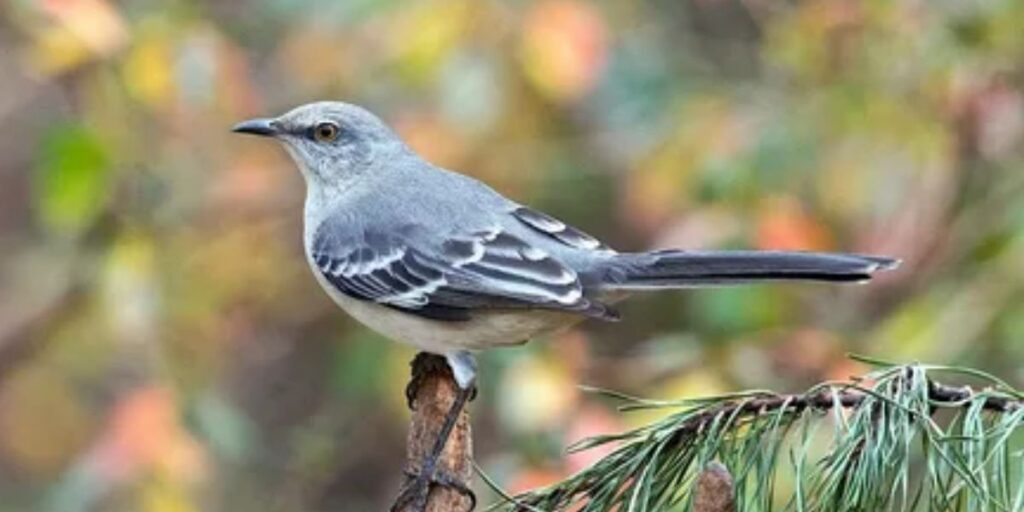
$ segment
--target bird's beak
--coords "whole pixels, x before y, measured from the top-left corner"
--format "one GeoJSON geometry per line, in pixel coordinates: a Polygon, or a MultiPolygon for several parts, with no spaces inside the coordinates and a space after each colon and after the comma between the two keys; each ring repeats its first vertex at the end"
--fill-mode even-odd
{"type": "Polygon", "coordinates": [[[241,122],[235,125],[232,129],[233,132],[239,133],[243,133],[262,136],[274,136],[280,133],[278,125],[273,119],[264,119],[253,119],[241,122]]]}

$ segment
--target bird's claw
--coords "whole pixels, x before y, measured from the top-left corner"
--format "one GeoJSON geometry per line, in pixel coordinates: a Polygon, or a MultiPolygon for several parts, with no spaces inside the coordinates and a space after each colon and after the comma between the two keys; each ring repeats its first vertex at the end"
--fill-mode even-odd
{"type": "Polygon", "coordinates": [[[469,500],[470,504],[468,511],[474,510],[477,503],[475,493],[460,479],[451,473],[440,468],[436,468],[429,472],[406,469],[404,473],[410,480],[404,487],[391,508],[391,512],[404,512],[410,505],[413,512],[425,512],[428,501],[429,492],[435,486],[440,486],[452,489],[469,500]]]}
{"type": "MultiPolygon", "coordinates": [[[[411,377],[405,389],[405,396],[407,401],[407,405],[410,410],[416,410],[416,397],[421,386],[429,374],[437,372],[451,372],[450,368],[444,357],[424,352],[418,353],[410,364],[411,368],[411,377]]],[[[473,386],[468,400],[472,401],[476,398],[477,392],[476,386],[473,386]]]]}
{"type": "Polygon", "coordinates": [[[414,372],[412,377],[407,385],[405,389],[405,395],[407,402],[407,407],[411,410],[415,411],[416,394],[417,396],[419,388],[422,383],[422,377],[414,372]]]}
{"type": "Polygon", "coordinates": [[[415,357],[410,364],[411,368],[411,378],[405,389],[405,395],[407,400],[407,404],[410,410],[415,410],[415,401],[420,388],[427,376],[433,373],[449,371],[446,360],[441,356],[436,355],[424,352],[420,352],[415,357]]]}

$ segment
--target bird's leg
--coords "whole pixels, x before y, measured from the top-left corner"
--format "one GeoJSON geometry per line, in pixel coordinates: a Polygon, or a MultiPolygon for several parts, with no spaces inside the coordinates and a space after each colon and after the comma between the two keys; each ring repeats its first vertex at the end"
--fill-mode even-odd
{"type": "Polygon", "coordinates": [[[392,508],[393,512],[401,512],[411,505],[411,511],[422,512],[426,510],[427,500],[431,485],[443,485],[469,497],[471,503],[475,506],[476,499],[474,493],[456,477],[445,471],[439,471],[437,465],[446,443],[453,429],[464,406],[472,392],[468,389],[460,388],[430,451],[426,456],[419,471],[411,470],[406,471],[413,478],[403,490],[392,508]]]}
{"type": "MultiPolygon", "coordinates": [[[[415,399],[420,387],[428,375],[437,372],[442,372],[446,369],[451,369],[455,376],[455,366],[459,367],[464,380],[475,381],[476,367],[475,358],[468,352],[457,352],[444,359],[440,356],[425,352],[419,352],[410,364],[411,368],[411,378],[404,391],[407,401],[407,405],[410,410],[415,410],[415,399]]],[[[468,401],[473,401],[476,397],[478,391],[475,384],[467,384],[472,391],[468,401]]],[[[465,386],[459,381],[458,377],[454,377],[461,388],[465,386]]]]}
{"type": "MultiPolygon", "coordinates": [[[[469,352],[456,352],[446,356],[448,365],[457,384],[456,394],[430,450],[426,455],[418,472],[412,471],[407,472],[412,479],[404,488],[391,509],[394,512],[401,512],[411,506],[411,510],[418,512],[425,511],[431,485],[442,485],[452,489],[468,497],[471,503],[470,511],[476,505],[476,498],[473,492],[453,474],[438,467],[438,463],[447,442],[467,402],[475,396],[475,384],[476,366],[474,357],[469,352]]],[[[431,372],[437,369],[436,362],[443,361],[437,356],[420,352],[413,361],[412,379],[406,390],[407,397],[413,405],[420,385],[431,372]]]]}

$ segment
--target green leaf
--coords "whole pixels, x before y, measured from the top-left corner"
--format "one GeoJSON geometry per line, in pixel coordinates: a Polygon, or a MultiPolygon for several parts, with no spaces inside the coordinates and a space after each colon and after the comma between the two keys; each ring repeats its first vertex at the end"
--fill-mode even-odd
{"type": "Polygon", "coordinates": [[[43,138],[36,157],[34,197],[37,212],[45,226],[55,232],[75,234],[90,226],[101,212],[109,199],[110,163],[107,150],[90,130],[81,125],[61,125],[51,129],[43,138]]]}

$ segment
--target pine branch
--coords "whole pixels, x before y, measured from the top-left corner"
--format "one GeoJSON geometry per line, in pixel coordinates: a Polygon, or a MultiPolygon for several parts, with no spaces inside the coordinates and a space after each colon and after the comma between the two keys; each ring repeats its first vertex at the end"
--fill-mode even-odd
{"type": "Polygon", "coordinates": [[[557,485],[518,496],[506,508],[516,510],[646,511],[691,510],[702,486],[697,484],[702,469],[719,460],[732,475],[736,510],[768,511],[775,510],[835,511],[849,510],[1024,510],[1024,395],[994,377],[974,370],[933,366],[887,366],[852,382],[820,384],[802,394],[784,395],[761,391],[675,402],[654,402],[608,393],[626,403],[622,410],[657,409],[670,413],[664,419],[633,431],[589,439],[570,449],[581,450],[608,444],[620,445],[612,454],[557,485]],[[979,387],[945,385],[933,377],[943,373],[968,376],[978,381],[979,387]]]}

